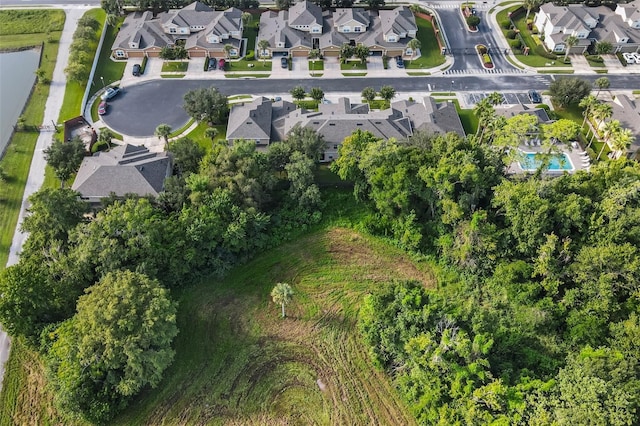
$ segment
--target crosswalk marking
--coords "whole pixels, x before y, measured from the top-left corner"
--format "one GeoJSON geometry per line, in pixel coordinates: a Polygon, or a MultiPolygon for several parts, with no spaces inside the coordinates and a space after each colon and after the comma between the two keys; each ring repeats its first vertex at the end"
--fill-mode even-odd
{"type": "Polygon", "coordinates": [[[468,75],[491,74],[528,74],[529,72],[525,70],[519,69],[468,69],[464,70],[447,70],[443,72],[443,75],[468,75]]]}

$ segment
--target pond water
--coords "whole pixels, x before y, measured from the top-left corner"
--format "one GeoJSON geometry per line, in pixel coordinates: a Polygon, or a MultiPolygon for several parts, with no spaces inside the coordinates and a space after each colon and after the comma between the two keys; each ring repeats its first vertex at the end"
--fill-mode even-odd
{"type": "Polygon", "coordinates": [[[15,124],[22,111],[36,77],[35,72],[38,66],[39,58],[39,52],[35,50],[27,50],[18,52],[0,53],[0,155],[4,152],[5,147],[8,142],[15,124]]]}

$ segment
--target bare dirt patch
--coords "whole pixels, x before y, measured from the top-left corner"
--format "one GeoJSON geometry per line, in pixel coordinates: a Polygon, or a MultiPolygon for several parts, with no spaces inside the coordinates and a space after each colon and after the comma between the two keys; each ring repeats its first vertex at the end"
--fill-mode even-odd
{"type": "Polygon", "coordinates": [[[348,265],[356,265],[367,270],[366,274],[363,278],[375,281],[384,281],[396,279],[420,281],[425,287],[435,287],[435,278],[428,268],[421,269],[405,254],[395,248],[385,247],[380,247],[380,244],[373,243],[369,238],[352,230],[344,228],[335,228],[327,232],[329,242],[327,249],[336,262],[348,265]],[[395,257],[383,252],[389,250],[395,251],[395,257]]]}

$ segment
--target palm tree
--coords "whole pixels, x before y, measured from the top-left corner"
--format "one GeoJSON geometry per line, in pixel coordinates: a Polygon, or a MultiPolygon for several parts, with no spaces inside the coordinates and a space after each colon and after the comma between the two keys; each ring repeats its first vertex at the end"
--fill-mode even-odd
{"type": "Polygon", "coordinates": [[[243,24],[243,28],[244,26],[246,28],[249,23],[250,23],[252,19],[252,15],[250,13],[244,12],[243,14],[242,12],[241,19],[243,24]]]}
{"type": "Polygon", "coordinates": [[[103,128],[105,129],[101,130],[99,135],[98,136],[98,141],[107,143],[108,149],[111,149],[111,142],[112,140],[115,136],[114,132],[107,128],[103,128]]]}
{"type": "Polygon", "coordinates": [[[601,77],[597,79],[596,79],[594,83],[594,84],[598,89],[597,93],[596,94],[596,98],[598,98],[599,94],[600,93],[602,89],[608,89],[610,86],[610,80],[606,77],[601,77]]]}
{"type": "Polygon", "coordinates": [[[215,139],[219,132],[217,131],[219,130],[213,127],[207,127],[205,130],[204,135],[205,133],[205,137],[210,138],[212,141],[212,143],[215,142],[215,139]]]}
{"type": "Polygon", "coordinates": [[[611,117],[613,112],[612,105],[604,103],[599,103],[594,106],[592,116],[596,120],[596,124],[589,143],[587,146],[588,149],[591,145],[597,132],[599,132],[600,126],[604,120],[611,117]]]}
{"type": "Polygon", "coordinates": [[[621,125],[619,121],[614,119],[605,123],[602,130],[603,136],[604,136],[602,148],[600,150],[596,160],[599,160],[604,150],[605,146],[608,145],[611,138],[616,137],[614,136],[622,130],[621,125]]]}
{"type": "Polygon", "coordinates": [[[167,148],[168,142],[168,138],[171,133],[172,129],[170,125],[164,123],[157,126],[154,133],[159,139],[163,138],[165,142],[165,149],[167,148]]]}
{"type": "Polygon", "coordinates": [[[417,50],[420,49],[421,45],[420,41],[417,39],[413,38],[407,43],[407,47],[411,49],[412,51],[411,60],[412,58],[412,61],[415,56],[417,50]]]}
{"type": "Polygon", "coordinates": [[[535,8],[541,5],[542,4],[542,0],[524,0],[524,6],[526,7],[527,11],[525,18],[525,23],[530,15],[530,11],[535,8]]]}
{"type": "Polygon", "coordinates": [[[106,15],[106,23],[113,28],[118,21],[118,17],[114,14],[110,13],[106,15]]]}
{"type": "Polygon", "coordinates": [[[258,46],[260,53],[260,55],[263,59],[263,66],[264,66],[266,62],[266,58],[268,55],[268,50],[270,46],[270,44],[268,40],[263,39],[258,41],[258,46]]]}
{"type": "Polygon", "coordinates": [[[275,287],[271,290],[271,296],[274,303],[281,305],[282,313],[282,318],[285,318],[285,305],[291,302],[292,297],[294,293],[290,285],[286,283],[277,283],[275,287]]]}
{"type": "Polygon", "coordinates": [[[386,102],[390,102],[396,95],[396,91],[395,90],[392,86],[386,85],[382,86],[380,90],[380,94],[381,98],[385,100],[386,102]]]}
{"type": "Polygon", "coordinates": [[[579,106],[581,108],[583,108],[583,114],[584,118],[582,123],[581,128],[584,128],[587,120],[591,114],[593,109],[598,103],[597,98],[592,95],[588,95],[580,101],[579,106]]]}
{"type": "Polygon", "coordinates": [[[595,50],[596,54],[601,55],[609,54],[613,49],[613,45],[610,42],[604,41],[600,42],[597,42],[595,46],[595,50]]]}
{"type": "Polygon", "coordinates": [[[223,48],[228,59],[230,59],[230,52],[235,48],[230,44],[225,44],[223,48]]]}
{"type": "Polygon", "coordinates": [[[634,138],[632,131],[629,129],[623,128],[618,131],[612,138],[609,142],[611,149],[616,152],[621,154],[628,150],[634,138]]]}
{"type": "Polygon", "coordinates": [[[362,90],[361,95],[361,97],[366,101],[369,103],[375,99],[376,95],[376,91],[371,87],[366,87],[362,90]]]}
{"type": "Polygon", "coordinates": [[[565,41],[565,51],[564,62],[566,62],[568,54],[569,54],[571,47],[575,46],[578,42],[579,40],[576,36],[570,35],[565,41]]]}

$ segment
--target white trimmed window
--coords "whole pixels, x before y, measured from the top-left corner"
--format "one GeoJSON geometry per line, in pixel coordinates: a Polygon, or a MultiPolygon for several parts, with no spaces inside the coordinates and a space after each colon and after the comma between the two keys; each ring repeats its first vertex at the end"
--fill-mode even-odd
{"type": "Polygon", "coordinates": [[[173,27],[169,29],[169,32],[172,34],[176,34],[177,32],[176,28],[173,28],[173,27]]]}
{"type": "Polygon", "coordinates": [[[122,50],[116,50],[115,53],[116,57],[121,58],[125,57],[125,52],[122,50]]]}

